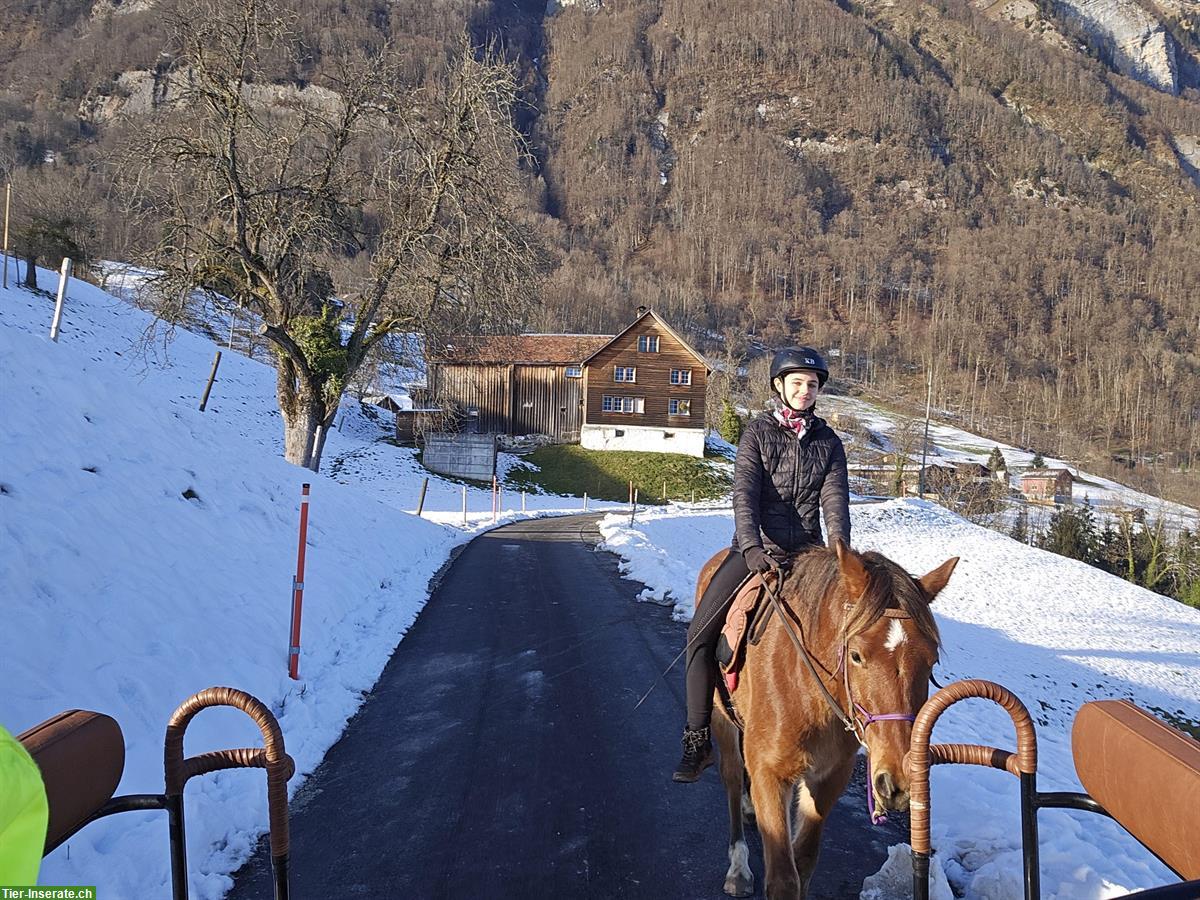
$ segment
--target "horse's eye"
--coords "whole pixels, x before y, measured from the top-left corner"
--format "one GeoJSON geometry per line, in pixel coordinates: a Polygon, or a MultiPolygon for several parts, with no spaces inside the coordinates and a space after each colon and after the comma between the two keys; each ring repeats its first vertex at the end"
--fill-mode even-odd
{"type": "Polygon", "coordinates": [[[861,656],[858,651],[852,650],[849,655],[852,662],[857,665],[862,665],[863,661],[861,656]]]}

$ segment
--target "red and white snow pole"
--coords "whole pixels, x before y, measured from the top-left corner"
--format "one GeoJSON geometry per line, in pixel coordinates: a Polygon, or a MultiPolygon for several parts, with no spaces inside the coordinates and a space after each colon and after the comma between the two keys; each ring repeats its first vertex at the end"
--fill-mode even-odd
{"type": "Polygon", "coordinates": [[[303,599],[306,540],[309,506],[310,484],[304,483],[302,487],[302,495],[301,499],[297,567],[292,586],[292,611],[288,661],[289,676],[294,680],[298,680],[298,665],[300,650],[300,641],[302,606],[303,599]]]}

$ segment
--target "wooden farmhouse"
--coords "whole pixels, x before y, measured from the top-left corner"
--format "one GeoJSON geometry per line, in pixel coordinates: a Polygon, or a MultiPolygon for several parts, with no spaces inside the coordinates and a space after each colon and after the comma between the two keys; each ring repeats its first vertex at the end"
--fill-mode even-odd
{"type": "Polygon", "coordinates": [[[705,400],[708,370],[706,363],[654,310],[645,310],[633,323],[583,361],[586,401],[580,443],[587,449],[675,452],[703,458],[705,441],[705,400]]]}
{"type": "Polygon", "coordinates": [[[619,335],[539,334],[451,338],[427,359],[430,393],[440,405],[458,407],[467,416],[468,430],[509,435],[544,434],[559,442],[578,442],[590,449],[649,450],[704,456],[705,389],[709,370],[703,358],[652,310],[645,310],[619,335]]]}
{"type": "Polygon", "coordinates": [[[1073,477],[1066,468],[1027,469],[1020,477],[1020,489],[1023,496],[1032,502],[1062,504],[1071,504],[1073,477]]]}

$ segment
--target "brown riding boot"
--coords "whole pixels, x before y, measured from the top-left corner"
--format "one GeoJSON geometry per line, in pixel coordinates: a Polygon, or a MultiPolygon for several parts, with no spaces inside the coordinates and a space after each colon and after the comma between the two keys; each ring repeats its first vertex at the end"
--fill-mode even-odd
{"type": "Polygon", "coordinates": [[[673,781],[689,783],[697,781],[704,770],[714,762],[709,726],[698,729],[685,728],[682,739],[684,749],[682,758],[673,775],[673,781]]]}

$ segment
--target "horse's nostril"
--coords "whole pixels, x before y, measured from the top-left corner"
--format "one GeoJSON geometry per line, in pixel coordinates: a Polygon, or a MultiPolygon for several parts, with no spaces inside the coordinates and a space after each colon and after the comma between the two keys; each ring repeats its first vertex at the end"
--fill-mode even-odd
{"type": "Polygon", "coordinates": [[[884,808],[900,812],[908,811],[910,800],[909,793],[907,789],[898,785],[890,773],[885,771],[877,774],[872,781],[877,800],[884,808]]]}
{"type": "Polygon", "coordinates": [[[874,786],[876,794],[886,803],[890,802],[896,792],[896,786],[891,774],[885,771],[878,773],[874,779],[874,786]]]}

